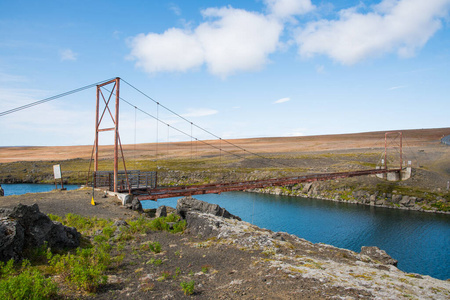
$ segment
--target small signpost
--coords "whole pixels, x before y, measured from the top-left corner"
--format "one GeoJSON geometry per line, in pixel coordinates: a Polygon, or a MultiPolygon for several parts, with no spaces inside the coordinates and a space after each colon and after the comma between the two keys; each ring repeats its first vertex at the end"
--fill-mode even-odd
{"type": "Polygon", "coordinates": [[[64,190],[62,176],[61,167],[58,163],[58,165],[53,165],[54,176],[55,182],[55,189],[59,189],[58,188],[57,180],[60,179],[61,185],[61,190],[64,190]]]}

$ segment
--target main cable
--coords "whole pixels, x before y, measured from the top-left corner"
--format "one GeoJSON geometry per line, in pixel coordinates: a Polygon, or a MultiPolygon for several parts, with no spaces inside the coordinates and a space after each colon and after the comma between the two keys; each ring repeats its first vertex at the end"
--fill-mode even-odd
{"type": "MultiPolygon", "coordinates": [[[[200,140],[177,128],[163,121],[147,112],[140,108],[136,106],[122,97],[120,96],[119,95],[119,99],[137,110],[150,117],[167,126],[172,128],[176,131],[186,136],[191,138],[195,138],[195,140],[200,142],[211,147],[225,152],[229,154],[237,157],[243,159],[245,159],[245,157],[225,150],[211,144],[205,141],[201,140],[200,140]]],[[[101,87],[104,89],[109,92],[112,92],[105,87],[101,87]]]]}
{"type": "Polygon", "coordinates": [[[52,101],[53,100],[66,96],[85,90],[101,84],[109,81],[115,79],[113,78],[105,80],[92,84],[76,89],[60,94],[47,98],[37,101],[18,107],[2,112],[0,112],[0,117],[13,113],[29,108],[35,106],[52,101]]]}
{"type": "MultiPolygon", "coordinates": [[[[144,96],[158,105],[162,107],[173,114],[187,122],[199,129],[205,132],[218,139],[222,140],[230,145],[231,145],[245,152],[247,152],[253,155],[262,159],[270,161],[269,162],[269,164],[273,165],[273,164],[270,158],[265,157],[261,155],[248,150],[227,140],[226,140],[203,128],[192,122],[181,115],[175,112],[169,108],[161,104],[137,88],[132,85],[122,78],[121,79],[122,81],[135,90],[144,96]]],[[[291,168],[292,167],[288,165],[280,162],[275,161],[276,164],[291,168]]]]}

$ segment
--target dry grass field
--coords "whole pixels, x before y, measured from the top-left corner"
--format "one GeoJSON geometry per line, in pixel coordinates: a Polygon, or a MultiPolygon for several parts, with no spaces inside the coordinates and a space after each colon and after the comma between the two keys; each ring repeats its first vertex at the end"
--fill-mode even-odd
{"type": "MultiPolygon", "coordinates": [[[[240,173],[247,177],[255,172],[264,173],[268,176],[280,176],[294,174],[354,170],[365,168],[374,168],[384,158],[385,132],[368,132],[362,133],[333,135],[237,139],[226,141],[222,140],[194,141],[152,144],[123,145],[124,155],[128,169],[153,170],[190,172],[208,172],[207,178],[219,172],[240,173]]],[[[69,181],[81,183],[81,178],[89,169],[89,163],[93,146],[36,147],[0,147],[0,182],[52,182],[52,165],[59,162],[69,181]]],[[[417,177],[407,184],[420,186],[424,188],[435,187],[443,188],[450,179],[450,146],[439,143],[441,138],[450,134],[450,128],[401,130],[403,138],[403,162],[411,161],[417,177]]],[[[100,146],[99,153],[101,170],[112,170],[113,146],[100,146]]],[[[399,161],[399,139],[388,138],[389,163],[396,168],[399,161]]],[[[243,179],[241,178],[223,178],[230,180],[243,179]]]]}

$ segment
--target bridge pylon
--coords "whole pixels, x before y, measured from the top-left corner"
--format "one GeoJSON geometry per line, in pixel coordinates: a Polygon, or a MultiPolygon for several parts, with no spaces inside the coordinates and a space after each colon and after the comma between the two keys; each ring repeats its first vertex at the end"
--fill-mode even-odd
{"type": "MultiPolygon", "coordinates": [[[[99,140],[99,132],[114,131],[114,170],[113,174],[114,180],[114,184],[113,188],[114,192],[118,192],[118,176],[119,154],[119,146],[120,149],[126,176],[127,176],[125,161],[119,133],[119,106],[120,78],[116,76],[116,78],[104,83],[97,85],[96,98],[96,111],[95,130],[94,153],[94,174],[93,183],[95,187],[95,174],[98,170],[99,140]],[[106,112],[108,112],[114,127],[103,128],[99,128],[105,116],[106,112]],[[101,88],[109,85],[113,85],[113,86],[106,100],[101,88]],[[112,95],[115,95],[115,102],[114,115],[111,110],[110,107],[112,95]],[[100,116],[100,97],[104,103],[102,114],[100,116]]],[[[127,184],[129,187],[128,181],[128,177],[126,177],[127,184]]]]}

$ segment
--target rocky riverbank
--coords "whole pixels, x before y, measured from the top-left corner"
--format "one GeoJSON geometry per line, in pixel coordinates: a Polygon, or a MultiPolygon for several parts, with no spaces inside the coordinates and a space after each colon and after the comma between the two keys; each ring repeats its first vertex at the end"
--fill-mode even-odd
{"type": "Polygon", "coordinates": [[[426,193],[421,197],[413,196],[409,194],[403,194],[396,190],[389,192],[377,191],[379,190],[371,191],[348,187],[331,188],[329,184],[321,182],[311,182],[313,183],[297,184],[299,185],[280,187],[272,187],[248,190],[248,192],[253,192],[285,196],[302,197],[341,202],[359,204],[379,207],[419,211],[437,213],[450,214],[450,204],[447,197],[426,193]]]}

